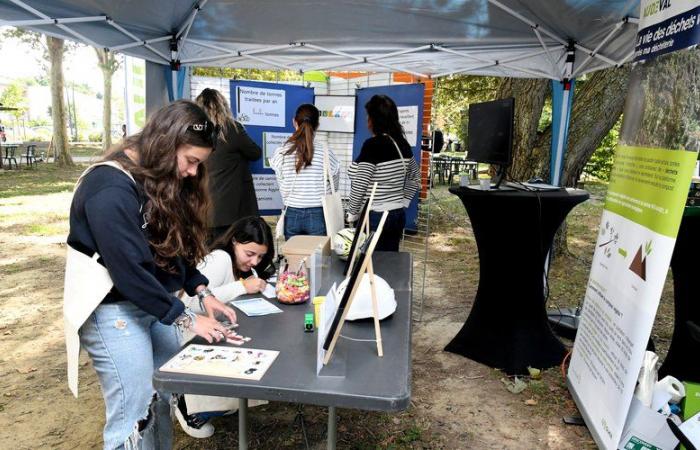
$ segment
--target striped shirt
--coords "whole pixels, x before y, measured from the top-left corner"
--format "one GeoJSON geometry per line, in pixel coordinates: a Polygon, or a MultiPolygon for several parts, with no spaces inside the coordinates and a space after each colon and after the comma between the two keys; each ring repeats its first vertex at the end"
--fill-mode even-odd
{"type": "Polygon", "coordinates": [[[349,176],[351,180],[351,191],[349,205],[349,214],[355,216],[360,213],[365,202],[369,197],[374,182],[378,183],[372,206],[372,211],[386,211],[408,207],[418,190],[420,185],[419,168],[413,156],[412,149],[406,140],[402,138],[396,142],[400,149],[401,155],[389,136],[379,135],[366,140],[356,161],[352,163],[349,169],[349,176]]]}
{"type": "Polygon", "coordinates": [[[327,150],[329,171],[332,175],[335,190],[338,190],[340,166],[335,154],[318,141],[314,141],[314,149],[312,163],[308,166],[301,169],[297,175],[296,170],[296,155],[284,155],[292,146],[288,143],[277,149],[270,161],[270,165],[275,172],[283,201],[284,205],[296,208],[322,207],[321,196],[331,193],[329,184],[324,187],[323,178],[323,161],[324,155],[327,150]]]}

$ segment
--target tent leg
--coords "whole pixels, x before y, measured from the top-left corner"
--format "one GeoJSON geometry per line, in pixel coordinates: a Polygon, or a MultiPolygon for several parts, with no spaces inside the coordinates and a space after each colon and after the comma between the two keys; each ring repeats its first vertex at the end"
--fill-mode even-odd
{"type": "Polygon", "coordinates": [[[551,147],[550,170],[550,184],[560,186],[568,134],[575,79],[560,82],[556,81],[552,81],[552,134],[551,147]]]}

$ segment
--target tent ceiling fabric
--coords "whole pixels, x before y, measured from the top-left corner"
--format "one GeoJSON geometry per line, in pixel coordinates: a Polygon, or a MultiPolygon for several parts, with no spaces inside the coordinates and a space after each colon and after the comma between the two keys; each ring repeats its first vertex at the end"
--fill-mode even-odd
{"type": "Polygon", "coordinates": [[[199,0],[0,0],[0,25],[12,25],[94,45],[167,65],[174,56],[184,65],[217,66],[304,71],[318,70],[399,71],[436,77],[457,73],[562,79],[626,62],[633,54],[640,0],[353,0],[199,0]],[[575,63],[566,67],[566,45],[575,42],[575,63]],[[178,35],[178,52],[171,54],[170,41],[172,35],[178,35]]]}

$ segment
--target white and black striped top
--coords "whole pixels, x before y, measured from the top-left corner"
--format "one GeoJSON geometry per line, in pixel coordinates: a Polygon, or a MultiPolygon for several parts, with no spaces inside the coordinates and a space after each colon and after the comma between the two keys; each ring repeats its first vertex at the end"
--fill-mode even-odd
{"type": "Polygon", "coordinates": [[[419,168],[415,160],[410,146],[404,138],[397,139],[396,143],[400,149],[402,160],[390,136],[379,135],[366,140],[356,161],[352,163],[349,169],[349,176],[351,180],[351,190],[348,213],[353,216],[359,214],[365,202],[369,197],[374,181],[378,184],[372,206],[372,211],[385,211],[407,207],[418,191],[420,184],[419,168]]]}
{"type": "MultiPolygon", "coordinates": [[[[284,205],[296,208],[322,207],[321,197],[326,194],[330,194],[330,184],[324,187],[323,178],[323,158],[327,150],[324,145],[315,140],[314,145],[313,159],[310,165],[301,169],[297,175],[296,170],[296,155],[284,155],[292,147],[289,143],[277,149],[270,161],[271,168],[275,171],[277,180],[284,205]]],[[[329,170],[333,178],[334,188],[338,190],[339,178],[339,163],[334,153],[328,149],[328,160],[329,170]]]]}

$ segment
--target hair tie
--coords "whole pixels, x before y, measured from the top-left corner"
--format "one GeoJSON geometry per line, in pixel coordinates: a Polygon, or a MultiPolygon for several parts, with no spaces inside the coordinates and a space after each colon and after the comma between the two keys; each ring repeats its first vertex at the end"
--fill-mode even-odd
{"type": "Polygon", "coordinates": [[[307,116],[303,117],[305,118],[302,118],[301,122],[304,123],[302,122],[307,122],[311,123],[311,118],[307,116]]]}

